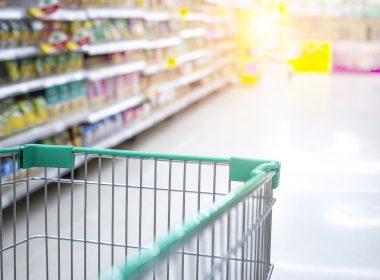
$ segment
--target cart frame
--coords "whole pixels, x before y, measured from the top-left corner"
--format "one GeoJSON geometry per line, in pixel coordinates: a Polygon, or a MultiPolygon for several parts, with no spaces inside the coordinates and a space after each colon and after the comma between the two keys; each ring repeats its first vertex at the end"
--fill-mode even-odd
{"type": "MultiPolygon", "coordinates": [[[[262,232],[256,237],[255,246],[259,246],[258,241],[267,243],[262,250],[263,257],[262,261],[266,266],[255,279],[269,279],[273,268],[270,261],[271,210],[275,200],[272,196],[272,189],[278,188],[280,176],[280,163],[276,161],[241,158],[225,158],[192,156],[103,149],[84,148],[78,147],[31,144],[17,147],[0,149],[0,156],[13,156],[13,161],[17,158],[19,168],[26,169],[38,167],[46,168],[71,169],[71,181],[73,181],[76,154],[89,155],[95,155],[101,157],[118,157],[161,160],[188,162],[207,163],[214,164],[218,163],[229,165],[229,181],[242,182],[239,187],[232,190],[222,198],[216,200],[214,195],[213,204],[205,209],[201,209],[193,218],[188,218],[181,224],[169,230],[165,237],[155,240],[153,244],[147,246],[148,249],[141,250],[137,256],[118,266],[114,265],[110,270],[100,274],[100,279],[144,279],[153,272],[155,278],[160,266],[178,254],[184,254],[184,245],[195,238],[199,239],[204,231],[212,228],[213,237],[215,230],[215,223],[224,216],[228,215],[229,223],[232,210],[245,207],[242,225],[244,230],[240,234],[240,238],[236,238],[236,248],[245,244],[259,228],[262,232]],[[264,199],[260,210],[256,213],[254,199],[264,199]],[[251,218],[247,212],[252,211],[251,218]],[[250,223],[250,218],[256,222],[250,223]],[[258,217],[253,217],[254,212],[258,217]],[[259,193],[255,193],[262,187],[259,193]]],[[[212,255],[212,267],[205,279],[214,279],[213,276],[226,260],[239,260],[247,264],[260,261],[249,260],[244,257],[244,248],[241,260],[236,257],[236,252],[231,248],[223,255],[218,257],[221,264],[219,266],[212,255]]],[[[13,179],[14,197],[16,197],[15,188],[17,180],[15,174],[16,162],[14,162],[13,179]]],[[[3,263],[3,246],[1,237],[1,261],[3,263]]],[[[3,218],[1,214],[0,227],[3,231],[3,218]]],[[[241,213],[236,210],[236,220],[241,213]]],[[[243,272],[240,277],[244,279],[243,272]]],[[[0,209],[2,203],[0,198],[0,209]]],[[[169,278],[169,271],[166,276],[169,278]]],[[[26,182],[30,182],[28,177],[26,182]]],[[[2,183],[0,178],[0,188],[2,183]]]]}

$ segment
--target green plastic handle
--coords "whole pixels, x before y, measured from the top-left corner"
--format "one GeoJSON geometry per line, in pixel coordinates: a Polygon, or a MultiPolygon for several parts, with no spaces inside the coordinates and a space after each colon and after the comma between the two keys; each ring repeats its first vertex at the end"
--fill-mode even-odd
{"type": "Polygon", "coordinates": [[[244,182],[252,178],[255,173],[260,171],[267,174],[274,170],[276,173],[272,181],[272,187],[277,188],[279,184],[280,174],[280,163],[276,161],[254,159],[233,157],[232,158],[212,157],[174,154],[152,153],[148,153],[136,151],[130,151],[106,149],[99,149],[79,147],[52,145],[30,144],[18,147],[0,149],[0,154],[13,153],[18,153],[19,164],[20,168],[44,167],[59,168],[74,168],[74,154],[77,153],[98,155],[99,156],[106,155],[145,158],[152,158],[187,161],[210,162],[217,162],[228,163],[230,166],[230,180],[244,182]]]}

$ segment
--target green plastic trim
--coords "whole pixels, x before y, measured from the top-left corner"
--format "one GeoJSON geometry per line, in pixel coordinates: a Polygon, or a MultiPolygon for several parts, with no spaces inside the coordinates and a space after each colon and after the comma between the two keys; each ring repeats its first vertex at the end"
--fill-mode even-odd
{"type": "Polygon", "coordinates": [[[21,148],[20,146],[15,146],[17,147],[1,148],[0,149],[0,154],[4,154],[19,153],[21,148]]]}
{"type": "Polygon", "coordinates": [[[255,173],[260,172],[264,172],[267,174],[272,171],[276,171],[276,173],[272,180],[272,187],[273,189],[277,188],[279,184],[280,172],[280,162],[274,161],[263,160],[244,158],[232,157],[230,165],[230,180],[244,182],[250,179],[255,173]],[[267,168],[264,170],[261,168],[267,168]]]}
{"type": "Polygon", "coordinates": [[[159,153],[151,153],[135,151],[118,150],[108,149],[98,149],[82,147],[74,147],[72,152],[79,153],[83,153],[99,155],[127,156],[127,157],[150,158],[178,160],[198,161],[205,162],[221,162],[230,163],[230,158],[212,157],[197,156],[189,155],[167,154],[159,153]]]}
{"type": "Polygon", "coordinates": [[[74,164],[73,159],[73,147],[71,146],[45,145],[35,144],[30,144],[22,147],[19,158],[20,168],[43,167],[66,168],[73,168],[74,164]]]}
{"type": "Polygon", "coordinates": [[[143,271],[155,262],[158,257],[163,257],[170,253],[170,251],[179,247],[194,236],[209,224],[217,219],[238,203],[245,198],[267,179],[267,170],[272,170],[277,167],[277,163],[274,162],[260,164],[255,170],[251,171],[252,177],[239,188],[232,190],[229,194],[218,200],[210,207],[202,211],[200,211],[196,217],[186,222],[181,226],[175,228],[164,238],[153,244],[152,249],[149,249],[142,251],[140,256],[129,261],[126,265],[116,266],[106,273],[100,276],[100,280],[108,280],[137,279],[143,271]]]}
{"type": "Polygon", "coordinates": [[[153,158],[177,160],[182,160],[206,162],[222,162],[230,164],[230,180],[244,182],[248,180],[252,177],[251,171],[256,169],[259,166],[265,163],[272,163],[270,170],[264,172],[277,171],[272,181],[272,188],[277,188],[279,184],[281,166],[279,162],[235,157],[231,158],[211,157],[172,154],[150,153],[136,151],[132,151],[105,149],[99,149],[80,147],[50,145],[30,144],[20,147],[8,148],[0,149],[0,153],[19,153],[19,165],[21,168],[40,167],[73,168],[74,164],[73,159],[73,153],[80,153],[101,155],[124,156],[142,158],[153,158]]]}

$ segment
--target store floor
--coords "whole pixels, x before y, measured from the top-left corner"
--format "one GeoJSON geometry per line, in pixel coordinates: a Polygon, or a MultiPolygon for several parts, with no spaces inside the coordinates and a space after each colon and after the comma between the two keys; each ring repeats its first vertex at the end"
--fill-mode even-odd
{"type": "Polygon", "coordinates": [[[272,256],[275,267],[272,279],[332,279],[380,279],[380,90],[380,79],[373,75],[344,75],[300,74],[289,79],[288,74],[280,68],[268,70],[258,89],[234,87],[213,96],[138,137],[135,142],[124,145],[123,149],[177,153],[227,156],[234,155],[251,157],[280,159],[283,165],[280,188],[274,192],[278,200],[274,209],[272,256]]]}
{"type": "MultiPolygon", "coordinates": [[[[272,280],[284,279],[335,279],[380,279],[380,87],[380,80],[374,75],[343,75],[301,74],[290,77],[282,66],[271,65],[257,88],[235,86],[215,94],[117,148],[144,151],[219,156],[238,156],[277,159],[283,161],[281,184],[274,194],[277,199],[274,209],[273,226],[272,259],[275,267],[272,280]]],[[[37,265],[45,256],[34,253],[32,258],[37,265]]],[[[64,192],[62,200],[69,200],[69,192],[64,192]]],[[[44,192],[40,192],[40,199],[34,199],[42,201],[44,192]]],[[[63,219],[62,229],[68,220],[63,219]]],[[[21,216],[17,223],[24,223],[21,216]]],[[[39,211],[44,211],[41,205],[39,211]]]]}

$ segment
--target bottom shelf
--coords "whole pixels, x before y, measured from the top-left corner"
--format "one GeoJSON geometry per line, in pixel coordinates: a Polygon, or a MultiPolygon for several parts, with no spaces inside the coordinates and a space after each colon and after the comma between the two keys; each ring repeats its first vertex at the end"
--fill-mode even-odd
{"type": "MultiPolygon", "coordinates": [[[[148,129],[169,117],[175,114],[212,93],[225,86],[230,82],[226,79],[222,79],[211,83],[194,90],[193,90],[183,97],[152,112],[152,113],[145,117],[132,123],[124,129],[108,138],[100,141],[93,145],[94,148],[112,148],[148,129]]],[[[2,207],[5,208],[11,206],[14,200],[13,190],[9,189],[2,192],[2,207]]],[[[25,197],[27,193],[25,184],[20,183],[16,188],[16,193],[15,200],[17,201],[25,197]]],[[[44,186],[44,182],[40,180],[31,180],[29,183],[29,190],[31,194],[44,186]]],[[[58,175],[57,170],[52,169],[47,172],[47,178],[56,178],[58,175]]],[[[64,176],[71,170],[65,169],[61,169],[61,175],[64,176]]],[[[80,166],[85,162],[79,160],[76,164],[76,168],[80,166]]]]}

